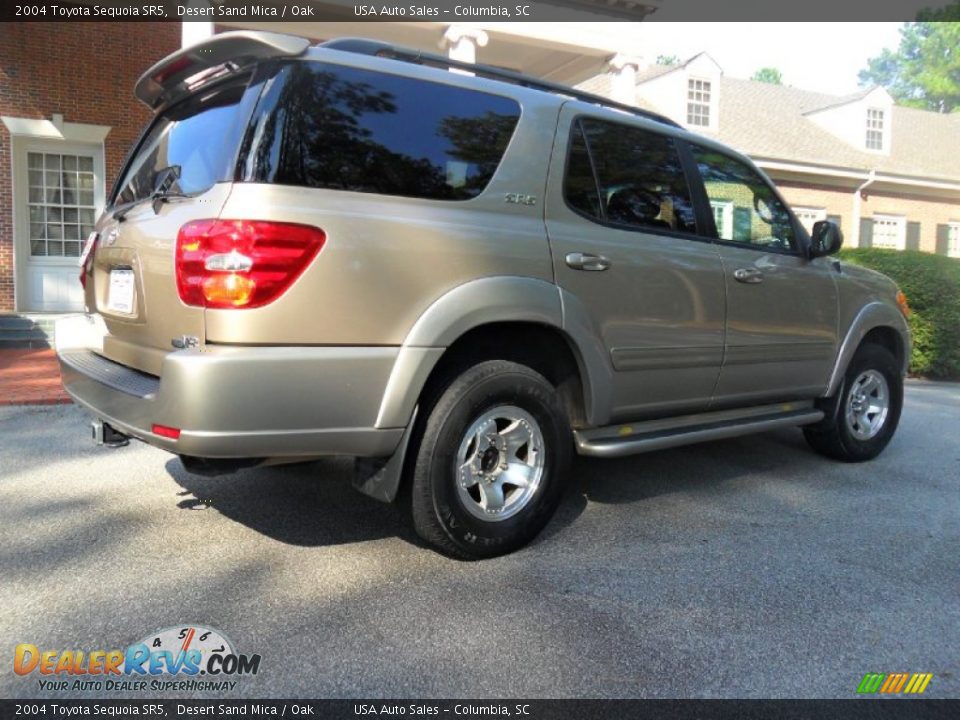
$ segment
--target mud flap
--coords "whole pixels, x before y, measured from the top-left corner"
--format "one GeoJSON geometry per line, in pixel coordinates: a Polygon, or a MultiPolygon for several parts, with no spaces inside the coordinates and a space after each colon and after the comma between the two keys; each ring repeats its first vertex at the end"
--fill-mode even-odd
{"type": "Polygon", "coordinates": [[[409,422],[393,455],[388,458],[355,458],[353,484],[354,488],[367,495],[380,501],[390,503],[395,500],[402,480],[404,465],[410,440],[417,417],[418,407],[415,407],[409,422]]]}

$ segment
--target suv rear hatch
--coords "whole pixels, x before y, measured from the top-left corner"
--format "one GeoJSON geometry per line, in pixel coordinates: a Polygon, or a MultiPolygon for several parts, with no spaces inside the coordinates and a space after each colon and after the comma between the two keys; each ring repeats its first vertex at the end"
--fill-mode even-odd
{"type": "Polygon", "coordinates": [[[102,354],[115,361],[158,376],[165,355],[178,348],[203,346],[204,338],[204,309],[181,302],[175,274],[175,256],[178,231],[189,221],[217,219],[229,195],[240,143],[260,88],[250,83],[257,61],[268,56],[297,54],[305,49],[308,41],[265,33],[231,33],[172,55],[151,68],[137,84],[137,96],[157,112],[125,163],[107,208],[97,225],[97,241],[85,265],[86,307],[101,314],[109,332],[104,340],[102,354]]]}

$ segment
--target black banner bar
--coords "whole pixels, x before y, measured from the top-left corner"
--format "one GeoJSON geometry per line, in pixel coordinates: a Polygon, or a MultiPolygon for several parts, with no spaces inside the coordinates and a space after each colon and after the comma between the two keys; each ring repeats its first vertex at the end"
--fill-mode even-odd
{"type": "Polygon", "coordinates": [[[356,720],[360,718],[449,718],[455,720],[471,720],[495,718],[514,718],[518,720],[771,720],[953,720],[960,716],[960,700],[888,699],[860,699],[847,700],[467,700],[146,700],[0,700],[0,718],[16,720],[90,717],[111,718],[169,718],[177,720],[191,718],[322,718],[326,720],[356,720]]]}
{"type": "Polygon", "coordinates": [[[706,21],[713,22],[744,21],[913,21],[923,14],[925,19],[947,20],[960,18],[960,2],[956,0],[873,0],[869,3],[831,0],[674,0],[502,0],[465,2],[461,0],[425,0],[376,2],[369,0],[4,0],[0,5],[0,22],[160,21],[171,22],[319,22],[324,21],[391,22],[403,21],[476,22],[706,21]]]}

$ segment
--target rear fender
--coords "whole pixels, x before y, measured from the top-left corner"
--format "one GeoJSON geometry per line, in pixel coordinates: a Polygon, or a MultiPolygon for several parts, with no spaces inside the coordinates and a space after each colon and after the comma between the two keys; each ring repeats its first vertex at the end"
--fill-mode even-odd
{"type": "Polygon", "coordinates": [[[445,350],[466,332],[483,325],[503,322],[534,323],[562,330],[570,342],[582,380],[587,421],[593,424],[603,421],[609,413],[610,395],[610,369],[601,343],[593,331],[586,309],[575,298],[551,283],[528,277],[502,276],[475,280],[454,288],[436,300],[419,318],[406,337],[388,382],[376,423],[377,428],[406,427],[428,377],[445,350]]]}

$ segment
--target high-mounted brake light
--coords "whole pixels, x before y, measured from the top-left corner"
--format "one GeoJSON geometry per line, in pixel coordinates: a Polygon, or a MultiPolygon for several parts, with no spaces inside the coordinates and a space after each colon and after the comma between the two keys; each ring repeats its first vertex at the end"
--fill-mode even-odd
{"type": "Polygon", "coordinates": [[[303,272],[323,246],[326,237],[322,230],[308,225],[263,221],[235,220],[197,220],[184,225],[179,231],[176,248],[176,279],[179,296],[185,304],[209,308],[257,308],[272,302],[285,292],[303,272]]]}
{"type": "Polygon", "coordinates": [[[180,72],[190,66],[192,62],[188,56],[183,56],[168,65],[152,76],[151,79],[160,84],[161,84],[176,73],[180,72]]]}

